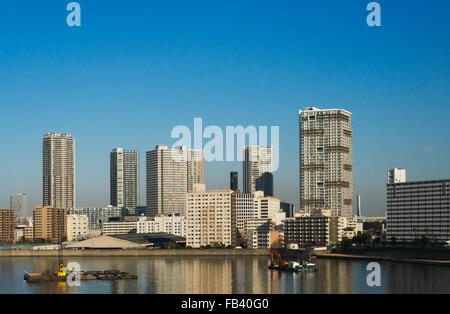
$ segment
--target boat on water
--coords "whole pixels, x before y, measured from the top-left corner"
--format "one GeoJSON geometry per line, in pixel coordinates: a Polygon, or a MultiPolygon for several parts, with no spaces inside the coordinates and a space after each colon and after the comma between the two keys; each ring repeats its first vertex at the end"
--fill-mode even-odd
{"type": "Polygon", "coordinates": [[[284,271],[295,272],[313,272],[317,271],[316,265],[308,261],[299,262],[291,261],[289,262],[281,260],[281,256],[277,250],[271,249],[270,256],[271,264],[267,267],[272,270],[284,271]],[[273,258],[276,257],[276,261],[275,258],[273,258]]]}

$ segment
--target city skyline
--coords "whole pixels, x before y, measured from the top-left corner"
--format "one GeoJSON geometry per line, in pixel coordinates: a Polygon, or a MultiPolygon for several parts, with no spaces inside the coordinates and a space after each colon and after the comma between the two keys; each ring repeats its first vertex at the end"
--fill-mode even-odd
{"type": "MultiPolygon", "coordinates": [[[[171,144],[170,131],[177,125],[191,125],[194,117],[201,117],[207,125],[280,125],[280,168],[274,175],[275,194],[284,202],[293,202],[298,209],[298,111],[308,106],[345,109],[353,113],[354,145],[354,195],[361,195],[364,216],[382,216],[386,211],[385,186],[387,168],[408,168],[408,180],[415,181],[450,178],[450,144],[446,135],[450,133],[450,126],[446,121],[450,113],[449,61],[448,55],[450,22],[446,16],[450,3],[402,1],[383,3],[383,26],[377,29],[366,26],[366,3],[352,1],[337,4],[321,1],[310,3],[284,2],[275,6],[267,1],[260,2],[260,9],[243,2],[238,11],[231,5],[204,2],[179,6],[140,4],[142,10],[136,11],[132,5],[125,7],[112,4],[106,14],[104,8],[107,2],[82,3],[86,13],[82,28],[74,30],[62,25],[60,8],[52,3],[31,3],[27,11],[41,14],[24,13],[20,3],[5,3],[0,17],[0,32],[3,36],[0,81],[3,145],[8,151],[0,156],[0,208],[9,208],[9,195],[21,192],[28,194],[29,211],[42,201],[41,136],[49,132],[72,133],[77,140],[77,207],[103,206],[109,203],[109,171],[108,154],[113,147],[129,147],[143,154],[159,143],[171,144]]],[[[206,163],[208,190],[229,187],[229,171],[238,171],[242,183],[241,163],[206,163]]],[[[145,195],[145,177],[141,171],[141,195],[145,195]]],[[[141,155],[141,170],[146,167],[141,155]]]]}

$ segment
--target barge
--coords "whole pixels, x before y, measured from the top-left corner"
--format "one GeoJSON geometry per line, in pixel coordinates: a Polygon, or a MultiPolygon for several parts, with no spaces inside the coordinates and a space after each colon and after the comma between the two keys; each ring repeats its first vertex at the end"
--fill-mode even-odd
{"type": "MultiPolygon", "coordinates": [[[[126,272],[122,272],[117,270],[109,270],[105,271],[96,271],[80,272],[80,277],[81,281],[102,280],[130,280],[137,279],[138,276],[126,272]]],[[[49,282],[66,282],[68,276],[57,273],[45,272],[47,273],[24,273],[24,280],[30,283],[49,282]]]]}

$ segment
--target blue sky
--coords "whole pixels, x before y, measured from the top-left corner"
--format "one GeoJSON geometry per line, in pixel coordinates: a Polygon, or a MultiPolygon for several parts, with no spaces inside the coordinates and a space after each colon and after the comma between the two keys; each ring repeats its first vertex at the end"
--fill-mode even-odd
{"type": "MultiPolygon", "coordinates": [[[[9,194],[23,191],[29,195],[29,210],[41,201],[41,139],[45,132],[72,133],[76,138],[77,206],[105,205],[109,200],[109,151],[115,147],[140,150],[141,154],[142,203],[145,203],[145,152],[160,144],[172,145],[171,130],[178,125],[192,126],[194,117],[202,117],[204,125],[257,125],[280,125],[280,169],[275,175],[275,191],[282,200],[298,204],[298,110],[311,105],[321,108],[342,108],[353,112],[355,180],[355,194],[361,194],[364,215],[384,215],[386,170],[391,167],[405,167],[410,180],[450,178],[450,105],[450,3],[444,0],[418,1],[405,0],[379,1],[382,8],[382,28],[369,28],[366,23],[368,0],[326,1],[281,0],[277,1],[220,0],[212,1],[113,1],[99,0],[79,1],[82,9],[82,28],[69,28],[66,24],[66,0],[29,1],[16,0],[0,2],[0,139],[2,150],[0,157],[0,207],[9,208],[9,194]]],[[[207,168],[207,184],[209,188],[228,187],[229,170],[242,171],[240,163],[208,163],[207,168]]]]}

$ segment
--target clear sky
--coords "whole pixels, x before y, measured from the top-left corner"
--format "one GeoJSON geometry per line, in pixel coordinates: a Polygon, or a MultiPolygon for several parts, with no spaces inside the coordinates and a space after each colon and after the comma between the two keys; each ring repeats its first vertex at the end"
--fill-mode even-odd
{"type": "MultiPolygon", "coordinates": [[[[109,201],[109,152],[115,147],[140,150],[141,154],[141,202],[145,205],[145,153],[159,143],[172,146],[171,129],[178,125],[192,126],[194,117],[201,117],[205,126],[280,125],[280,169],[275,175],[275,192],[284,201],[298,203],[298,110],[310,105],[321,108],[342,108],[353,112],[355,194],[361,194],[364,215],[383,215],[385,210],[385,192],[386,170],[393,166],[406,168],[409,180],[450,178],[450,132],[450,2],[446,0],[399,0],[379,1],[382,9],[382,28],[369,28],[366,23],[368,0],[325,1],[285,0],[195,0],[191,1],[93,0],[79,1],[82,9],[82,28],[69,28],[66,24],[66,6],[69,1],[61,0],[0,1],[0,208],[9,208],[9,194],[23,191],[29,195],[29,210],[42,201],[42,135],[48,132],[72,133],[76,139],[77,206],[106,205],[109,201]]],[[[241,185],[242,166],[238,163],[207,163],[207,188],[228,188],[229,171],[239,170],[241,185]]]]}

